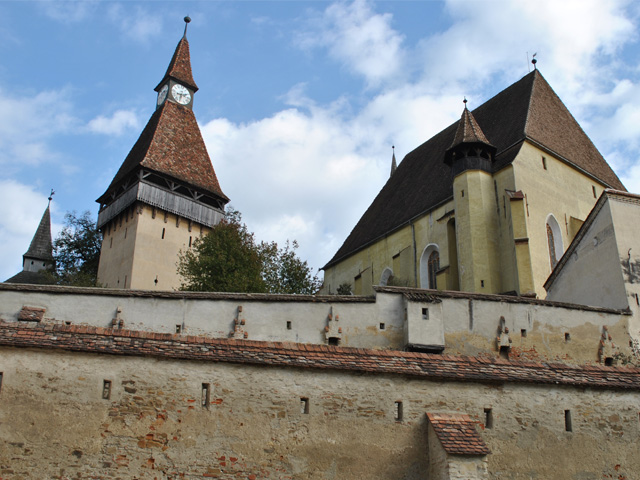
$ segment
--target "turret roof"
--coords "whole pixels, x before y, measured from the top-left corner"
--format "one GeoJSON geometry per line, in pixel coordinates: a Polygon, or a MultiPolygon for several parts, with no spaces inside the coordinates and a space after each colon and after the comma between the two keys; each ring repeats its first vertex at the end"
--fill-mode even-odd
{"type": "MultiPolygon", "coordinates": [[[[495,146],[496,150],[493,166],[494,172],[502,169],[514,160],[525,140],[538,145],[553,155],[612,188],[626,190],[621,182],[563,103],[537,69],[472,111],[474,115],[469,115],[469,126],[462,129],[461,137],[473,135],[474,130],[471,118],[475,119],[485,139],[495,146]]],[[[390,178],[337,252],[324,268],[328,268],[350,255],[399,228],[451,198],[453,194],[453,183],[450,166],[444,162],[445,152],[455,142],[459,130],[459,121],[451,125],[405,156],[394,175],[390,178]]],[[[476,131],[476,138],[481,138],[476,131]]]]}
{"type": "Polygon", "coordinates": [[[450,148],[457,146],[464,143],[481,143],[490,144],[472,113],[468,109],[465,105],[460,121],[459,121],[454,139],[450,148]]]}
{"type": "Polygon", "coordinates": [[[190,60],[189,44],[185,34],[181,39],[178,44],[164,77],[156,87],[154,91],[158,91],[168,78],[172,78],[189,87],[195,92],[198,88],[193,78],[190,60]]]}
{"type": "Polygon", "coordinates": [[[24,257],[34,258],[32,259],[51,261],[53,257],[52,254],[52,240],[51,231],[50,208],[48,205],[40,221],[39,225],[35,233],[28,250],[24,255],[24,257]]]}

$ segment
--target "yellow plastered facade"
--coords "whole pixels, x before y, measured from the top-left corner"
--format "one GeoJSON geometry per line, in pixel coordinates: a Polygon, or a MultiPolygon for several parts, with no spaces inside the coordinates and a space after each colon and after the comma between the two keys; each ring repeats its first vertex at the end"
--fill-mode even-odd
{"type": "Polygon", "coordinates": [[[210,228],[206,227],[173,214],[144,204],[139,204],[126,210],[104,227],[104,233],[97,281],[104,287],[150,290],[179,290],[182,279],[176,270],[180,251],[188,249],[195,239],[210,232],[210,228]]]}
{"type": "Polygon", "coordinates": [[[561,257],[606,185],[526,140],[512,164],[492,174],[479,170],[466,170],[453,180],[453,198],[326,269],[322,293],[335,293],[341,284],[348,283],[356,295],[373,295],[373,286],[381,283],[383,271],[389,267],[394,274],[388,281],[389,285],[428,288],[427,260],[429,252],[437,248],[440,258],[440,268],[437,274],[437,288],[441,290],[457,290],[484,293],[517,293],[545,297],[544,282],[552,271],[546,224],[550,216],[557,221],[562,248],[556,251],[557,260],[561,257]]]}

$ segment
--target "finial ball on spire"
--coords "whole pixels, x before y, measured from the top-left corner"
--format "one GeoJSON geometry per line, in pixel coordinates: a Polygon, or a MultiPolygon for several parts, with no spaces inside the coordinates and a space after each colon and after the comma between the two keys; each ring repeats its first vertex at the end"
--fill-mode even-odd
{"type": "Polygon", "coordinates": [[[184,19],[185,23],[187,23],[187,24],[191,22],[191,18],[189,16],[185,16],[184,19]]]}

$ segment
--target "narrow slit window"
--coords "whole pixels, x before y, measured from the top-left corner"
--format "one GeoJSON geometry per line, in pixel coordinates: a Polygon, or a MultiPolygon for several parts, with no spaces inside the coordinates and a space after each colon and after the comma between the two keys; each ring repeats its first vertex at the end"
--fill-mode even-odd
{"type": "Polygon", "coordinates": [[[570,333],[567,332],[564,334],[565,342],[569,342],[571,339],[570,333]]]}
{"type": "Polygon", "coordinates": [[[176,334],[180,334],[182,331],[182,326],[179,324],[175,326],[175,332],[176,334]]]}
{"type": "Polygon", "coordinates": [[[110,400],[112,382],[109,380],[104,380],[103,382],[102,399],[110,400]]]}
{"type": "Polygon", "coordinates": [[[547,162],[545,157],[543,155],[542,160],[542,165],[544,170],[547,170],[547,162]]]}
{"type": "Polygon", "coordinates": [[[461,197],[464,197],[465,195],[465,194],[464,190],[461,190],[461,197]]]}
{"type": "Polygon", "coordinates": [[[484,409],[485,421],[485,426],[488,430],[493,428],[493,415],[492,408],[486,408],[484,409]]]}
{"type": "Polygon", "coordinates": [[[208,383],[202,383],[201,405],[204,408],[209,408],[210,402],[210,384],[208,383]]]}
{"type": "Polygon", "coordinates": [[[300,403],[301,413],[304,414],[309,414],[309,398],[307,397],[301,397],[300,399],[300,403]]]}
{"type": "Polygon", "coordinates": [[[395,404],[395,421],[399,422],[403,421],[403,402],[401,401],[396,401],[395,404]]]}
{"type": "Polygon", "coordinates": [[[425,320],[429,320],[429,312],[428,308],[422,308],[422,319],[425,320]]]}
{"type": "Polygon", "coordinates": [[[162,234],[161,238],[164,239],[165,237],[165,228],[162,229],[162,234]]]}
{"type": "Polygon", "coordinates": [[[571,412],[570,410],[566,410],[564,411],[565,415],[565,431],[570,432],[572,432],[572,425],[571,412]]]}
{"type": "Polygon", "coordinates": [[[189,248],[191,248],[192,244],[192,238],[190,235],[189,240],[189,248]]]}
{"type": "Polygon", "coordinates": [[[110,240],[110,248],[112,248],[113,242],[113,237],[111,237],[110,240]]]}
{"type": "Polygon", "coordinates": [[[594,186],[592,186],[592,190],[594,198],[597,198],[596,187],[594,186]]]}
{"type": "Polygon", "coordinates": [[[2,388],[3,372],[0,372],[0,393],[2,389],[2,388]]]}
{"type": "Polygon", "coordinates": [[[287,320],[286,325],[287,330],[291,330],[292,328],[292,322],[287,320]]]}
{"type": "Polygon", "coordinates": [[[380,323],[379,326],[380,330],[385,330],[385,323],[380,323]]]}
{"type": "Polygon", "coordinates": [[[525,329],[521,329],[521,336],[524,337],[522,338],[527,337],[527,330],[525,329]]]}

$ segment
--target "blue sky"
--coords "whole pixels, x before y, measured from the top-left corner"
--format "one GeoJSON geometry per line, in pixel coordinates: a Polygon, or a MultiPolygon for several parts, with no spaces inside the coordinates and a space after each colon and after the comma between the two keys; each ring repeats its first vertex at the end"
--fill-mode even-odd
{"type": "Polygon", "coordinates": [[[200,89],[194,97],[194,110],[223,190],[258,237],[267,240],[298,239],[300,256],[317,269],[331,258],[389,176],[391,145],[395,145],[398,159],[460,117],[464,95],[473,109],[529,72],[527,57],[537,51],[538,67],[630,190],[640,192],[640,114],[636,106],[640,94],[639,6],[631,1],[468,1],[289,1],[214,1],[202,2],[0,1],[0,281],[16,273],[46,205],[50,187],[57,191],[51,208],[54,234],[60,229],[65,211],[90,211],[97,216],[96,198],[102,194],[153,112],[156,96],[153,89],[162,77],[184,28],[183,16],[191,15],[188,35],[194,77],[200,89]]]}

